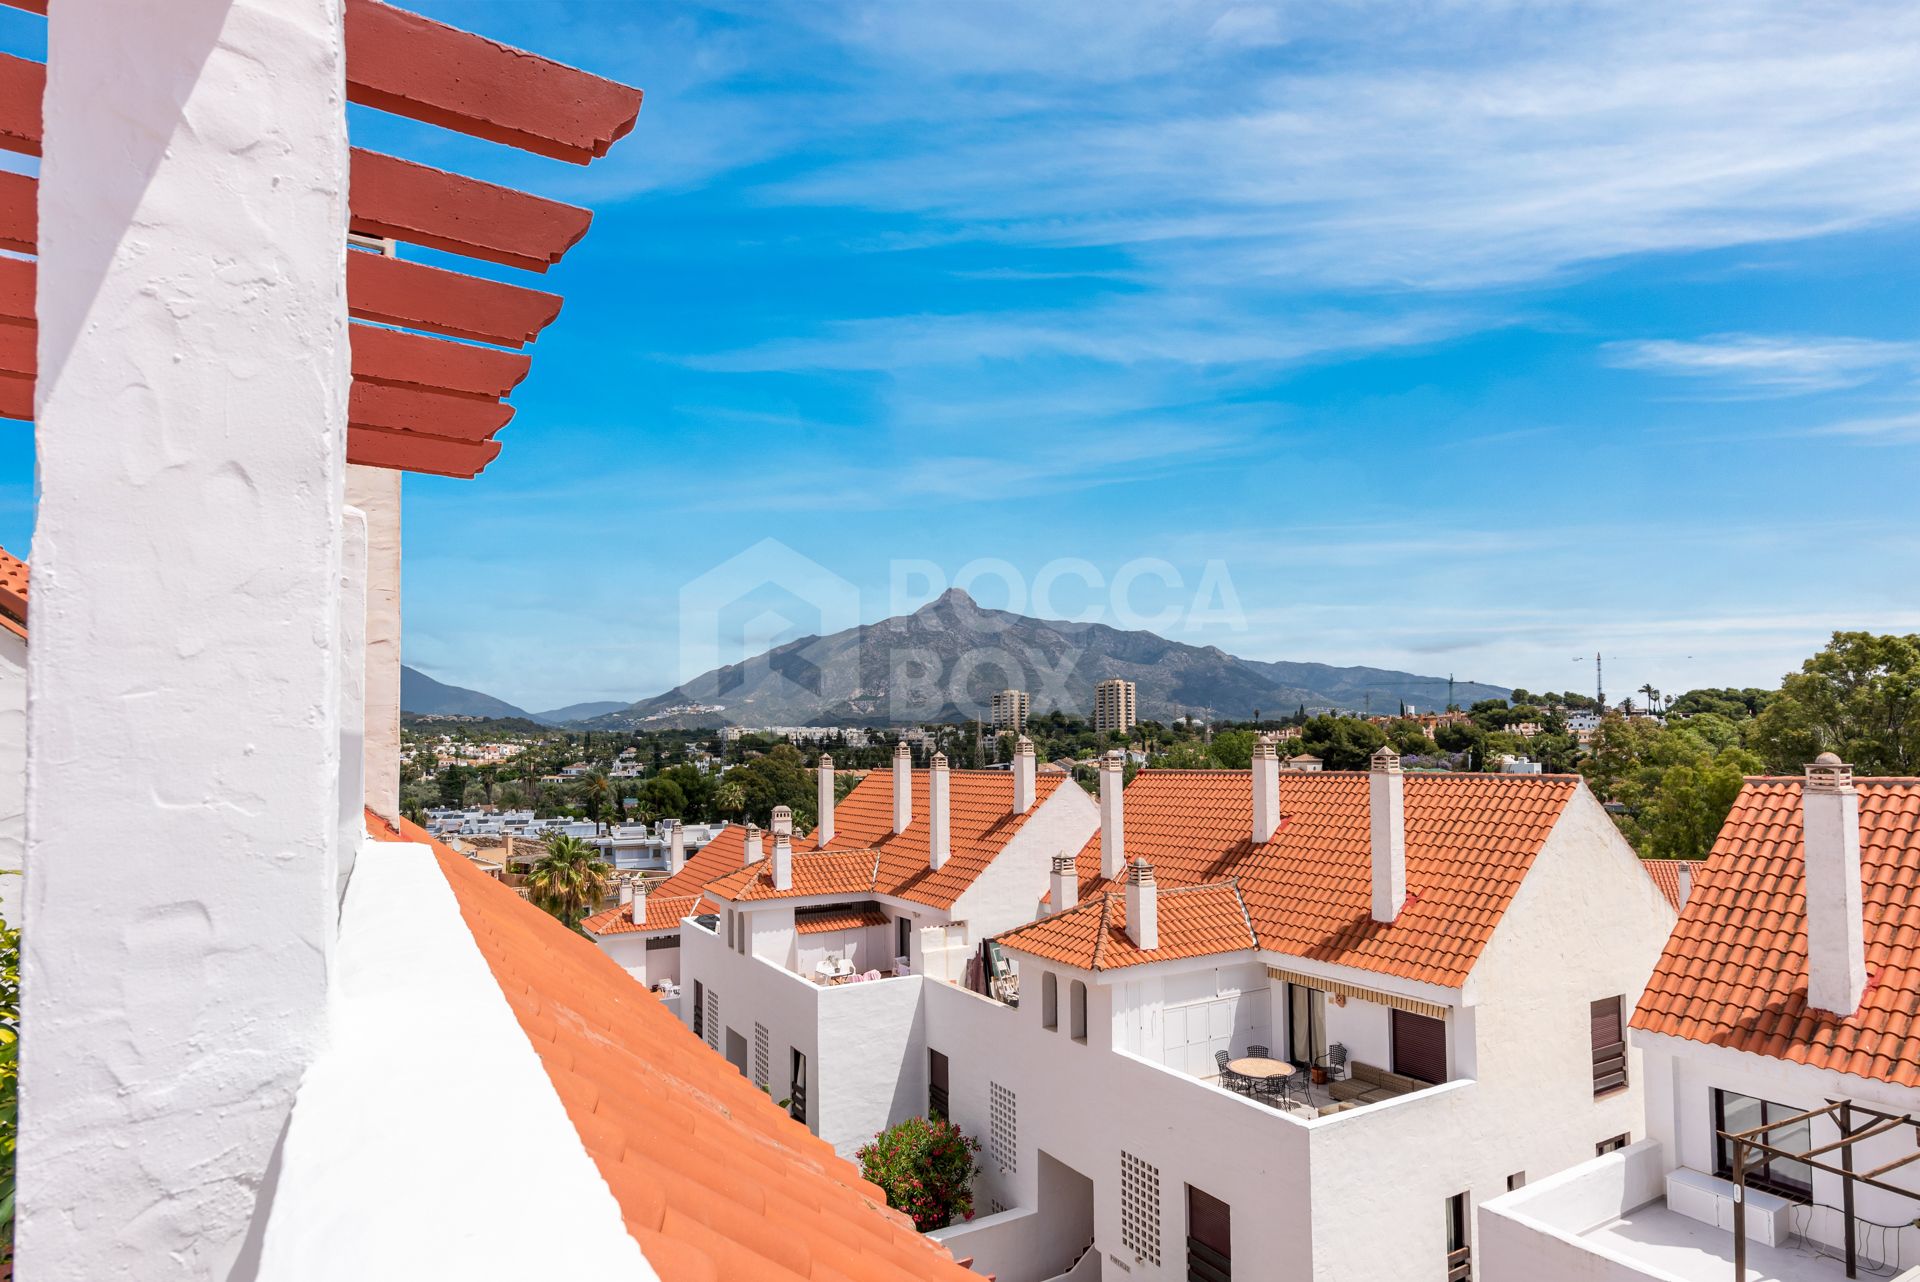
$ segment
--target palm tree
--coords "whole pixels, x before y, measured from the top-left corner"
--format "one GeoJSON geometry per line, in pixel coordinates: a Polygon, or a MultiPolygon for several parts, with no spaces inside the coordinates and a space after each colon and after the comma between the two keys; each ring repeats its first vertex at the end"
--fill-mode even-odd
{"type": "Polygon", "coordinates": [[[612,880],[613,868],[600,858],[598,851],[576,837],[555,833],[546,838],[544,853],[530,866],[525,883],[531,900],[570,927],[578,930],[578,924],[607,892],[612,880]]]}
{"type": "Polygon", "coordinates": [[[1658,711],[1657,705],[1660,698],[1660,691],[1648,683],[1639,688],[1638,692],[1644,694],[1647,700],[1647,709],[1649,713],[1658,711]]]}
{"type": "Polygon", "coordinates": [[[596,768],[583,778],[579,786],[579,799],[588,819],[598,825],[601,817],[610,808],[614,799],[611,781],[604,771],[596,768]]]}
{"type": "Polygon", "coordinates": [[[746,789],[738,780],[724,779],[715,790],[713,796],[713,804],[721,813],[731,816],[736,815],[747,807],[746,789]]]}

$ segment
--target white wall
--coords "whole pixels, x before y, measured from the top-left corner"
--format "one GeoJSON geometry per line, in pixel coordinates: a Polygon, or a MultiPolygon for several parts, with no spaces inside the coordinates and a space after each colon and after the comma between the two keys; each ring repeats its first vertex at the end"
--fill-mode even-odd
{"type": "Polygon", "coordinates": [[[175,0],[155,5],[52,5],[39,199],[37,469],[27,787],[27,889],[19,1165],[19,1275],[46,1282],[246,1276],[256,1200],[303,1071],[321,1049],[337,912],[339,725],[337,640],[348,362],[345,284],[347,158],[341,0],[175,0]]]}
{"type": "Polygon", "coordinates": [[[1098,828],[1098,805],[1080,788],[1068,780],[1035,806],[1007,845],[956,902],[951,913],[952,920],[967,922],[972,940],[986,939],[1037,918],[1041,899],[1047,894],[1052,858],[1059,853],[1077,853],[1098,828]]]}
{"type": "Polygon", "coordinates": [[[0,915],[10,926],[20,926],[25,898],[24,884],[26,735],[25,719],[27,642],[10,631],[0,628],[0,915]]]}
{"type": "MultiPolygon", "coordinates": [[[[1706,1174],[1714,1173],[1712,1091],[1725,1089],[1802,1112],[1824,1107],[1829,1100],[1844,1098],[1894,1114],[1920,1112],[1920,1091],[1697,1043],[1636,1033],[1649,1080],[1656,1083],[1649,1096],[1648,1127],[1665,1149],[1669,1167],[1684,1167],[1706,1174]]],[[[1856,1187],[1856,1207],[1860,1218],[1882,1224],[1907,1224],[1920,1203],[1866,1187],[1856,1187]]],[[[1854,1150],[1854,1168],[1865,1170],[1913,1153],[1917,1142],[1912,1132],[1903,1130],[1858,1144],[1854,1150]]],[[[1794,1212],[1793,1228],[1831,1245],[1844,1243],[1844,1228],[1836,1214],[1818,1209],[1794,1212]]],[[[1832,1206],[1841,1205],[1840,1177],[1814,1171],[1814,1202],[1832,1206]]],[[[1920,1230],[1900,1229],[1899,1258],[1910,1263],[1920,1257],[1920,1230]]],[[[1910,1168],[1889,1173],[1888,1182],[1920,1192],[1920,1173],[1910,1168]]],[[[1839,1138],[1837,1128],[1823,1119],[1815,1122],[1811,1140],[1818,1146],[1839,1138]]]]}
{"type": "Polygon", "coordinates": [[[377,1278],[454,1278],[493,1282],[542,1277],[607,1277],[648,1282],[655,1276],[623,1221],[623,1214],[500,988],[430,848],[396,843],[381,845],[356,874],[345,906],[331,1044],[303,1081],[288,1129],[264,1235],[259,1282],[357,1282],[377,1278]],[[513,1224],[540,1224],[542,1232],[500,1231],[502,1173],[511,1173],[513,1224]]]}
{"type": "Polygon", "coordinates": [[[648,937],[634,932],[594,937],[594,942],[638,982],[644,985],[679,981],[679,947],[647,949],[648,937]]]}
{"type": "Polygon", "coordinates": [[[1609,1250],[1605,1244],[1579,1239],[1583,1233],[1661,1196],[1665,1159],[1658,1141],[1645,1140],[1548,1179],[1490,1200],[1479,1208],[1474,1245],[1478,1276],[1496,1282],[1533,1282],[1542,1278],[1575,1282],[1641,1282],[1646,1279],[1681,1282],[1677,1276],[1609,1250]]]}
{"type": "Polygon", "coordinates": [[[848,958],[853,964],[855,971],[863,973],[869,970],[892,970],[893,959],[890,931],[883,925],[846,930],[819,932],[798,935],[796,942],[796,970],[803,976],[811,976],[820,962],[830,956],[848,958]]]}
{"type": "Polygon", "coordinates": [[[349,465],[345,481],[347,502],[366,515],[368,552],[365,612],[365,679],[364,740],[367,805],[390,821],[398,818],[400,782],[401,556],[401,472],[349,465]]]}

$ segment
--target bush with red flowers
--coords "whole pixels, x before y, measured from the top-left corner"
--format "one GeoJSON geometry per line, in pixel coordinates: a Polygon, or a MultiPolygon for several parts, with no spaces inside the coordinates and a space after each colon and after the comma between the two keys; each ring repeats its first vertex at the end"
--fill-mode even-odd
{"type": "Polygon", "coordinates": [[[981,1146],[945,1119],[913,1117],[879,1133],[856,1153],[864,1177],[883,1190],[890,1206],[909,1215],[920,1232],[927,1232],[972,1218],[973,1201],[970,1184],[974,1169],[973,1156],[981,1146]]]}

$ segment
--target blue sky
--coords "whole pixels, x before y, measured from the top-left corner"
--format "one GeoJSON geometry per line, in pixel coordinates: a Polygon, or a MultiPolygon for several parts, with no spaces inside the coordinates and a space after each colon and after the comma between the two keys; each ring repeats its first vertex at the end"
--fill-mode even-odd
{"type": "MultiPolygon", "coordinates": [[[[1920,11],[1909,5],[1380,4],[641,4],[420,0],[420,10],[645,87],[640,126],[608,159],[584,171],[355,110],[357,141],[593,206],[595,229],[549,278],[568,305],[541,343],[502,457],[476,483],[407,479],[406,653],[417,667],[531,707],[652,694],[691,673],[680,605],[689,582],[770,537],[855,586],[864,619],[893,611],[895,560],[930,561],[945,581],[999,561],[975,586],[985,604],[1031,604],[1034,580],[1069,561],[1109,584],[1090,591],[1067,575],[1051,604],[1116,622],[1169,607],[1158,631],[1254,657],[1376,664],[1535,688],[1587,688],[1595,649],[1609,656],[1609,689],[1772,683],[1838,628],[1920,631],[1915,491],[1920,391],[1920,11]],[[1112,579],[1156,566],[1116,608],[1112,579]],[[1187,610],[1213,562],[1210,609],[1187,610]]],[[[31,524],[30,448],[20,432],[0,452],[0,543],[22,546],[31,524]]]]}

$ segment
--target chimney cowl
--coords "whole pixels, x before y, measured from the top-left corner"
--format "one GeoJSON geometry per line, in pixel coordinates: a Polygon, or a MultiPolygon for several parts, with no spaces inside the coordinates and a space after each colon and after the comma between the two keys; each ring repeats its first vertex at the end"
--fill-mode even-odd
{"type": "Polygon", "coordinates": [[[1815,791],[1834,792],[1853,789],[1852,768],[1833,752],[1823,752],[1804,767],[1804,788],[1815,791]]]}
{"type": "Polygon", "coordinates": [[[1384,745],[1371,756],[1371,771],[1397,774],[1402,772],[1400,755],[1390,746],[1384,745]]]}
{"type": "Polygon", "coordinates": [[[1159,947],[1157,889],[1152,869],[1143,858],[1133,862],[1128,871],[1125,893],[1127,920],[1126,932],[1135,946],[1144,951],[1154,951],[1159,947]]]}

